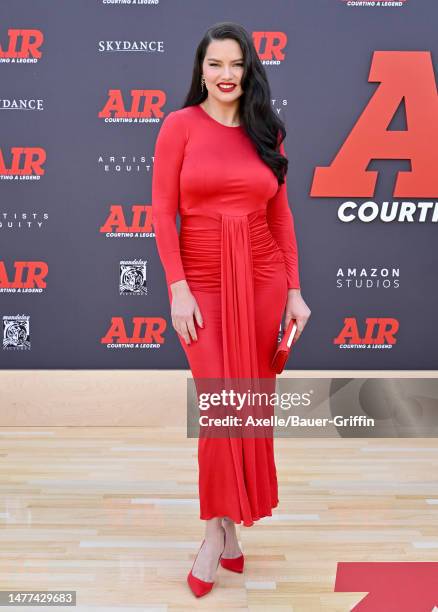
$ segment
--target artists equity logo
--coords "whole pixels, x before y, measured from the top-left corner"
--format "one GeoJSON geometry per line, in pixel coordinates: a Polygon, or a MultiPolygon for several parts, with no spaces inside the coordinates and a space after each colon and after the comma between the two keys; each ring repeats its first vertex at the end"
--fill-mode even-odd
{"type": "Polygon", "coordinates": [[[359,328],[359,323],[355,317],[346,317],[344,320],[344,325],[339,334],[333,341],[340,349],[391,349],[396,342],[395,335],[399,328],[399,324],[398,320],[394,318],[380,317],[376,318],[372,317],[366,318],[362,337],[359,328]]]}
{"type": "Polygon", "coordinates": [[[45,174],[43,165],[46,160],[46,151],[40,147],[12,147],[10,154],[11,159],[8,166],[5,160],[5,155],[0,147],[0,180],[39,180],[41,176],[45,174]]]}
{"type": "Polygon", "coordinates": [[[40,30],[34,29],[8,29],[6,42],[0,43],[0,63],[36,63],[42,56],[40,48],[44,40],[43,34],[40,30]]]}
{"type": "Polygon", "coordinates": [[[152,162],[153,156],[147,156],[143,154],[133,154],[129,152],[121,152],[119,151],[114,153],[106,151],[105,153],[98,154],[97,161],[97,167],[102,170],[105,174],[119,174],[150,173],[152,170],[152,162]]]}
{"type": "Polygon", "coordinates": [[[0,293],[42,293],[47,285],[45,280],[48,273],[48,266],[47,262],[41,261],[15,261],[13,264],[14,271],[8,275],[5,262],[0,260],[0,293]]]}
{"type": "Polygon", "coordinates": [[[132,328],[131,336],[128,335],[123,317],[114,316],[111,320],[111,324],[105,336],[101,338],[101,343],[106,344],[106,348],[117,349],[146,349],[155,348],[159,349],[165,341],[163,335],[167,327],[167,323],[165,319],[160,317],[133,317],[131,322],[132,328]]]}
{"type": "Polygon", "coordinates": [[[108,123],[159,123],[164,114],[162,108],[166,100],[166,94],[161,90],[154,90],[134,89],[124,96],[119,89],[108,90],[107,99],[104,105],[98,116],[108,123]]]}
{"type": "Polygon", "coordinates": [[[0,230],[21,230],[23,231],[31,229],[36,230],[41,229],[49,217],[49,213],[40,211],[31,211],[33,212],[26,211],[18,212],[0,211],[0,230]]]}
{"type": "Polygon", "coordinates": [[[134,238],[155,237],[152,224],[152,205],[132,205],[129,210],[126,206],[124,210],[122,205],[112,204],[104,224],[99,229],[100,233],[104,233],[106,238],[134,238]]]}
{"type": "Polygon", "coordinates": [[[252,33],[253,42],[260,61],[265,65],[280,65],[285,58],[285,54],[284,50],[287,44],[287,36],[285,32],[265,32],[257,31],[252,33]]]}
{"type": "MultiPolygon", "coordinates": [[[[319,166],[315,168],[310,193],[311,197],[372,197],[375,192],[379,172],[366,169],[372,160],[410,160],[410,171],[397,171],[393,196],[401,198],[435,198],[438,192],[438,147],[438,106],[437,87],[430,51],[374,51],[368,81],[380,83],[329,166],[319,166]],[[397,110],[402,104],[405,111],[407,130],[387,130],[397,110]]],[[[386,222],[438,222],[438,202],[430,201],[387,201],[380,203],[369,201],[360,204],[349,199],[338,207],[338,217],[343,223],[357,220],[368,223],[377,219],[386,222]]]]}

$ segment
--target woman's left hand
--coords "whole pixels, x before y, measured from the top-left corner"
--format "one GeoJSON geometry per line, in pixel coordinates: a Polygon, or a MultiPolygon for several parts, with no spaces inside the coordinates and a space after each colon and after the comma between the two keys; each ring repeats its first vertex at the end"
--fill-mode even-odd
{"type": "Polygon", "coordinates": [[[288,289],[288,296],[285,311],[285,325],[284,329],[286,330],[291,319],[296,319],[297,329],[293,342],[293,345],[298,340],[310,316],[311,312],[301,295],[300,289],[288,289]]]}

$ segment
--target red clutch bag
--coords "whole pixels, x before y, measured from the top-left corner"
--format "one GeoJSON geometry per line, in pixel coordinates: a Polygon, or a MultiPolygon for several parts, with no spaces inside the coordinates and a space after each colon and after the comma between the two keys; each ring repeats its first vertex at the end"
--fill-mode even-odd
{"type": "Polygon", "coordinates": [[[297,330],[296,319],[291,319],[281,341],[279,343],[271,363],[271,367],[278,375],[282,372],[287,361],[291,351],[291,347],[293,339],[297,330]]]}

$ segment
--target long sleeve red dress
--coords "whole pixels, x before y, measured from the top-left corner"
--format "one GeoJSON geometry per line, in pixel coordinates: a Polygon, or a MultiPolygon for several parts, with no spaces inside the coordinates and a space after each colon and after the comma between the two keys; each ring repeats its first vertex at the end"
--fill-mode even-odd
{"type": "MultiPolygon", "coordinates": [[[[194,378],[276,378],[269,364],[275,351],[289,288],[300,288],[297,245],[293,216],[288,203],[286,182],[279,186],[276,176],[260,157],[244,126],[226,126],[213,118],[199,105],[193,105],[169,113],[163,121],[155,144],[152,186],[152,215],[158,251],[165,273],[170,304],[172,300],[170,284],[185,279],[200,308],[205,327],[196,326],[197,339],[188,344],[178,335],[194,378]],[[181,219],[179,235],[176,224],[177,212],[181,219]]],[[[272,509],[278,505],[278,490],[273,437],[249,438],[198,438],[198,450],[200,518],[205,520],[225,516],[248,527],[261,517],[272,515],[272,509]]],[[[285,154],[283,144],[279,150],[285,154]]]]}

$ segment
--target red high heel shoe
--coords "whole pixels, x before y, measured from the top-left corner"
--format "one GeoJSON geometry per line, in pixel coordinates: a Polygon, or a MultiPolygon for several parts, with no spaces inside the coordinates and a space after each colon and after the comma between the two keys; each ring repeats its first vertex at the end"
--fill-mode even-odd
{"type": "MultiPolygon", "coordinates": [[[[205,541],[205,538],[202,542],[192,566],[191,570],[187,577],[187,581],[192,591],[196,597],[200,597],[205,595],[213,589],[214,582],[204,581],[193,575],[192,570],[201,549],[205,541]]],[[[225,529],[224,532],[224,545],[222,553],[219,557],[217,567],[218,567],[222,555],[225,548],[225,529]]]]}
{"type": "Polygon", "coordinates": [[[225,558],[221,557],[220,562],[222,567],[231,571],[239,573],[243,573],[244,563],[244,556],[243,554],[238,557],[234,558],[225,558]]]}
{"type": "Polygon", "coordinates": [[[228,570],[239,573],[242,573],[244,568],[244,556],[242,553],[239,557],[233,558],[224,558],[221,556],[220,560],[221,566],[228,570]]]}

